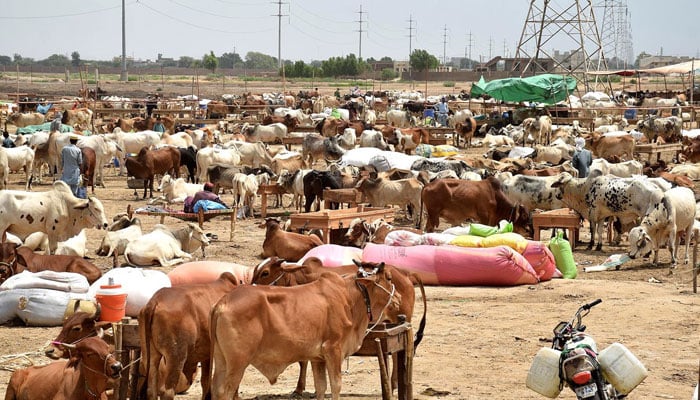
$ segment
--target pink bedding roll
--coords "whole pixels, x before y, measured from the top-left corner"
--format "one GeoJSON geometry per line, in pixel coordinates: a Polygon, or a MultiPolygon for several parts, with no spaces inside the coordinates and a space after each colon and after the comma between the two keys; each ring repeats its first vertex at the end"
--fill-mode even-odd
{"type": "Polygon", "coordinates": [[[506,246],[500,246],[489,248],[467,248],[449,245],[441,246],[434,246],[422,245],[410,247],[395,247],[383,245],[367,244],[363,251],[363,261],[372,262],[382,262],[417,273],[426,285],[470,286],[474,285],[493,286],[508,286],[526,284],[534,284],[538,282],[537,273],[523,256],[506,246]]]}
{"type": "Polygon", "coordinates": [[[540,281],[546,281],[551,280],[556,270],[556,265],[554,257],[547,244],[537,241],[528,240],[527,246],[525,250],[522,254],[532,267],[536,273],[540,281]]]}
{"type": "Polygon", "coordinates": [[[167,274],[171,281],[172,286],[195,283],[207,283],[215,281],[223,272],[232,272],[240,284],[250,284],[253,276],[253,268],[234,263],[214,261],[198,261],[181,264],[167,274]]]}
{"type": "Polygon", "coordinates": [[[354,247],[344,246],[333,244],[324,244],[313,248],[306,253],[298,262],[298,264],[302,264],[304,260],[310,257],[315,257],[319,258],[325,267],[337,267],[347,265],[352,265],[354,260],[360,261],[362,258],[362,249],[354,247]]]}

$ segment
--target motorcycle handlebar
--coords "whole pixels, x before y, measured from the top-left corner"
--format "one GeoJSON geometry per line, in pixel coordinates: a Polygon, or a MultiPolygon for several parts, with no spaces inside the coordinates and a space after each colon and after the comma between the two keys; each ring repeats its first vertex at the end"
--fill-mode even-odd
{"type": "Polygon", "coordinates": [[[585,310],[588,310],[593,307],[601,303],[602,301],[602,299],[597,299],[592,302],[584,305],[581,308],[585,310]]]}

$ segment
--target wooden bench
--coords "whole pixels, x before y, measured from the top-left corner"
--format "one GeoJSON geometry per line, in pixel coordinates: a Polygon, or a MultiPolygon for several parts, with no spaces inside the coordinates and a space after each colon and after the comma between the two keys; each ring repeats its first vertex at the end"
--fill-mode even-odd
{"type": "Polygon", "coordinates": [[[218,210],[204,211],[201,207],[197,213],[186,213],[174,210],[170,211],[160,211],[134,210],[131,208],[131,204],[129,204],[126,211],[129,218],[131,219],[134,213],[139,215],[158,216],[160,217],[160,224],[164,224],[165,217],[167,216],[186,221],[196,221],[201,229],[205,229],[203,227],[204,222],[218,216],[229,216],[230,220],[230,241],[233,241],[233,234],[235,230],[237,210],[237,208],[218,210]]]}
{"type": "MultiPolygon", "coordinates": [[[[397,354],[398,380],[398,400],[413,400],[412,376],[413,366],[413,335],[412,326],[406,322],[398,324],[381,324],[371,327],[364,339],[361,348],[352,356],[376,357],[379,364],[380,378],[383,400],[390,400],[392,396],[390,373],[387,363],[388,357],[392,354],[397,354]]],[[[121,322],[113,323],[113,327],[115,334],[115,348],[121,362],[125,367],[118,385],[114,389],[114,399],[122,400],[139,398],[137,391],[139,375],[139,364],[141,359],[139,329],[138,320],[126,317],[121,322]]]]}
{"type": "Polygon", "coordinates": [[[286,192],[283,187],[275,184],[271,184],[269,185],[261,185],[258,189],[257,194],[261,195],[261,217],[265,219],[267,214],[268,200],[268,195],[278,195],[285,194],[286,192]]]}
{"type": "Polygon", "coordinates": [[[641,154],[648,154],[648,161],[652,163],[652,156],[656,154],[656,162],[660,161],[662,153],[673,152],[676,160],[678,160],[679,155],[682,150],[682,143],[661,144],[653,143],[651,144],[644,144],[636,145],[634,149],[634,153],[641,154]]]}
{"type": "Polygon", "coordinates": [[[359,205],[358,207],[338,210],[324,210],[316,212],[304,213],[297,213],[290,216],[290,230],[305,229],[323,229],[323,243],[330,244],[330,231],[349,227],[351,221],[356,218],[361,218],[369,222],[382,218],[388,222],[393,222],[395,210],[392,208],[378,208],[364,207],[364,205],[359,205]]]}
{"type": "Polygon", "coordinates": [[[533,238],[536,242],[540,240],[540,230],[548,228],[560,228],[569,230],[568,238],[571,245],[571,249],[573,250],[578,239],[580,222],[580,217],[574,210],[566,208],[536,213],[533,213],[532,218],[532,222],[534,231],[533,238]]]}
{"type": "Polygon", "coordinates": [[[342,209],[342,204],[348,204],[348,208],[354,208],[358,206],[358,204],[362,203],[363,195],[361,192],[353,188],[347,189],[323,189],[324,209],[330,209],[330,203],[339,203],[342,209]]]}

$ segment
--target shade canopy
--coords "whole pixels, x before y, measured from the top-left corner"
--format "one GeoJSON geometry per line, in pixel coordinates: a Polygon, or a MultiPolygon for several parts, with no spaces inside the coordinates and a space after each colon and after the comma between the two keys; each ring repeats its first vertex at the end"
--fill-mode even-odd
{"type": "Polygon", "coordinates": [[[552,104],[565,100],[576,88],[577,84],[576,79],[570,76],[565,76],[553,74],[543,74],[530,77],[522,78],[511,78],[499,79],[486,82],[482,76],[478,82],[472,85],[471,96],[477,96],[486,94],[496,99],[508,102],[521,102],[525,101],[552,104]]]}

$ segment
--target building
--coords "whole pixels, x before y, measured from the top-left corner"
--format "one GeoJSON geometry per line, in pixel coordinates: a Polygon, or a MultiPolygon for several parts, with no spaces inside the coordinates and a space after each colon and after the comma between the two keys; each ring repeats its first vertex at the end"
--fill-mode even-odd
{"type": "Polygon", "coordinates": [[[639,59],[639,69],[647,69],[661,67],[678,63],[690,61],[692,58],[685,56],[680,57],[672,56],[647,56],[639,59]]]}

